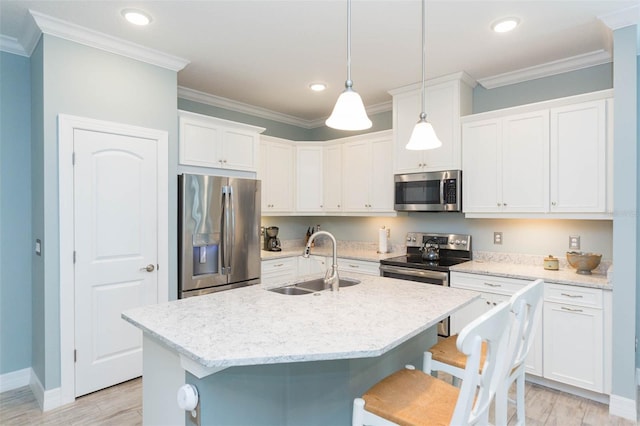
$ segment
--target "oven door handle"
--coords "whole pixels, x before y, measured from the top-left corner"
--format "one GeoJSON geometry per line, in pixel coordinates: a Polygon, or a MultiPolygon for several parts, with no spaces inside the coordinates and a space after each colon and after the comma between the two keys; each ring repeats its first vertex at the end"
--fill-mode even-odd
{"type": "Polygon", "coordinates": [[[441,280],[443,281],[443,286],[448,286],[448,273],[444,272],[424,270],[404,268],[400,267],[396,267],[388,265],[382,265],[378,268],[383,272],[387,272],[404,275],[411,276],[429,278],[441,280]]]}

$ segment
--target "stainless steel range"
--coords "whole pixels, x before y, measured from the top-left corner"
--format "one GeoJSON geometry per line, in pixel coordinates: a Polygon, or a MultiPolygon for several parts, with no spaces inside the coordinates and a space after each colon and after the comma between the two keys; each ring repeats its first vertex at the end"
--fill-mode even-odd
{"type": "MultiPolygon", "coordinates": [[[[449,286],[449,270],[451,266],[472,260],[471,243],[471,235],[409,232],[406,238],[406,255],[380,260],[380,276],[415,281],[436,285],[449,286]]],[[[445,337],[449,336],[449,318],[439,322],[438,335],[445,337]]]]}

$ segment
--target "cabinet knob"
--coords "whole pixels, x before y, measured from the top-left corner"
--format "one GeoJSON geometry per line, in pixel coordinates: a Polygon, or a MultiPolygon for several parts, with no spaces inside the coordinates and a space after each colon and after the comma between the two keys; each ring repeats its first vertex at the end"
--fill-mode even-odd
{"type": "Polygon", "coordinates": [[[554,200],[551,204],[552,206],[556,206],[556,202],[554,200]]]}
{"type": "Polygon", "coordinates": [[[508,203],[503,203],[503,207],[504,205],[506,208],[507,204],[508,203]]]}
{"type": "Polygon", "coordinates": [[[497,205],[499,208],[502,204],[498,202],[497,205]]]}

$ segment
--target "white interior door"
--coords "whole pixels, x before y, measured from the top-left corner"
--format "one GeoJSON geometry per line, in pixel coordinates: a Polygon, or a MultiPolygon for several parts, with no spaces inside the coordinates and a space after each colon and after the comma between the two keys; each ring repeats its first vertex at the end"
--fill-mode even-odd
{"type": "Polygon", "coordinates": [[[78,396],[140,376],[142,372],[142,333],[121,319],[121,312],[129,308],[157,302],[158,279],[156,269],[158,261],[157,208],[157,146],[154,140],[105,132],[75,129],[73,137],[75,157],[74,178],[74,249],[76,258],[75,269],[75,341],[76,347],[75,392],[78,396]]]}

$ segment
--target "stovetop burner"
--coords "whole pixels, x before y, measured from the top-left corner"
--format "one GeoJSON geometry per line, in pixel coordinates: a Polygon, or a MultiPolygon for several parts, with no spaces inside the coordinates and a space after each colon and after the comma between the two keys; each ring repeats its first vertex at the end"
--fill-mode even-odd
{"type": "Polygon", "coordinates": [[[380,261],[381,264],[402,267],[447,272],[451,266],[458,264],[463,263],[472,259],[471,244],[471,235],[422,233],[412,232],[407,234],[406,243],[407,255],[389,258],[380,261]],[[432,260],[423,260],[421,249],[427,242],[436,242],[439,249],[439,259],[434,261],[432,260]]]}

